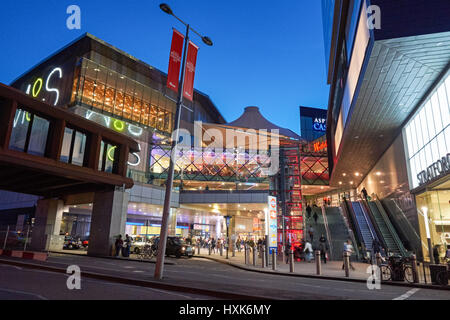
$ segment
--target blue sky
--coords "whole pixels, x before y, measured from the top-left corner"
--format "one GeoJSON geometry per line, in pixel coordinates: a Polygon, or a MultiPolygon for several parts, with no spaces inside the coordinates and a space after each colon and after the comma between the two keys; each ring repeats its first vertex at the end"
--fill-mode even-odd
{"type": "MultiPolygon", "coordinates": [[[[165,0],[172,8],[176,15],[192,25],[195,29],[211,38],[214,43],[213,47],[205,46],[195,34],[191,39],[200,46],[194,87],[210,96],[227,121],[233,121],[242,114],[244,106],[258,105],[264,115],[272,122],[297,132],[300,130],[298,105],[326,108],[329,88],[326,84],[326,77],[320,0],[280,0],[276,1],[262,0],[190,0],[165,0]]],[[[45,58],[87,31],[99,38],[167,73],[172,27],[184,32],[184,26],[172,17],[159,10],[160,1],[151,0],[107,1],[103,0],[89,1],[79,0],[65,1],[61,0],[21,1],[2,0],[0,15],[0,81],[7,84],[45,58]],[[69,30],[66,26],[66,8],[72,4],[80,5],[82,17],[81,30],[69,30]]]]}

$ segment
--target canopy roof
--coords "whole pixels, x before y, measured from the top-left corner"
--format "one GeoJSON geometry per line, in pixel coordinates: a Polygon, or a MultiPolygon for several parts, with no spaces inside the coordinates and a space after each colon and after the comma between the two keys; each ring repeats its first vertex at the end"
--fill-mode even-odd
{"type": "Polygon", "coordinates": [[[246,107],[244,113],[237,119],[227,124],[229,126],[245,128],[254,129],[263,129],[272,130],[277,129],[279,130],[279,134],[295,140],[302,140],[302,138],[294,132],[292,130],[280,127],[267,120],[260,112],[258,107],[254,106],[246,107]]]}

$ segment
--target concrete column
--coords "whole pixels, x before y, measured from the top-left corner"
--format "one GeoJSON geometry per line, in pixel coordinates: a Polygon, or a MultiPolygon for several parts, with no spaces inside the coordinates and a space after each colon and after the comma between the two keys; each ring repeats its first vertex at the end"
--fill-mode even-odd
{"type": "Polygon", "coordinates": [[[59,236],[64,209],[64,204],[63,200],[53,199],[42,199],[37,201],[37,204],[35,216],[35,223],[33,229],[33,235],[29,249],[35,251],[58,250],[63,250],[64,236],[59,236]]]}
{"type": "Polygon", "coordinates": [[[92,210],[91,226],[90,233],[88,251],[88,255],[93,256],[109,256],[113,255],[114,243],[118,234],[122,235],[123,240],[125,237],[125,230],[129,195],[126,191],[116,190],[115,191],[97,192],[94,196],[94,200],[92,210]]]}
{"type": "Polygon", "coordinates": [[[168,236],[176,236],[177,217],[176,211],[174,208],[170,208],[169,222],[168,229],[168,236]]]}

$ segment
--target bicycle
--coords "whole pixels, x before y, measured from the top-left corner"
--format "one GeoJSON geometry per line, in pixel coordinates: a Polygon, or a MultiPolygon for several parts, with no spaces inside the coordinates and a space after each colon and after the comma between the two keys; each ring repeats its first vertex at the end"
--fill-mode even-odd
{"type": "Polygon", "coordinates": [[[384,264],[380,266],[381,280],[384,281],[390,281],[394,278],[395,279],[403,279],[409,283],[413,283],[414,279],[412,267],[409,263],[409,259],[401,257],[390,257],[388,264],[384,264]]]}
{"type": "Polygon", "coordinates": [[[145,245],[138,255],[138,258],[142,260],[146,260],[147,259],[149,260],[155,256],[156,256],[156,251],[151,244],[146,244],[148,245],[145,245]]]}

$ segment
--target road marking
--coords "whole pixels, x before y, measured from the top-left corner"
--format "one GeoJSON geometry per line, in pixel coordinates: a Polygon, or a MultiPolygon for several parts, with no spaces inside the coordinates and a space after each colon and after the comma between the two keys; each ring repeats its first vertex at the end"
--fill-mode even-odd
{"type": "Polygon", "coordinates": [[[131,285],[115,283],[110,282],[102,280],[96,280],[87,279],[83,280],[86,282],[97,283],[102,283],[106,285],[124,287],[134,290],[147,291],[153,291],[158,292],[169,295],[177,296],[185,298],[189,300],[195,299],[196,300],[200,299],[201,301],[201,298],[194,298],[194,297],[168,291],[153,288],[149,287],[144,287],[131,285]]]}
{"type": "Polygon", "coordinates": [[[394,300],[405,300],[412,296],[414,294],[421,289],[417,288],[415,288],[410,290],[409,291],[402,295],[398,297],[393,299],[394,300]]]}
{"type": "Polygon", "coordinates": [[[41,300],[48,300],[48,299],[38,294],[31,293],[22,291],[8,289],[2,288],[0,288],[0,292],[1,291],[12,293],[20,294],[25,295],[34,296],[41,300]]]}
{"type": "Polygon", "coordinates": [[[22,270],[22,268],[17,266],[9,265],[0,265],[0,266],[4,267],[8,267],[17,269],[18,270],[22,270]]]}

